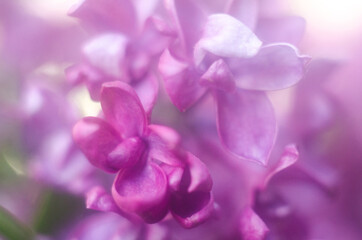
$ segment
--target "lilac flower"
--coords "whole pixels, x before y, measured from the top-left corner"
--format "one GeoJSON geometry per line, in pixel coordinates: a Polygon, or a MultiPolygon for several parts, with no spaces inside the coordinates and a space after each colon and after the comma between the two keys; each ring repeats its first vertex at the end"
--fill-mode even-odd
{"type": "Polygon", "coordinates": [[[360,210],[360,205],[354,200],[359,193],[354,190],[354,182],[358,182],[359,177],[353,169],[359,168],[361,162],[357,160],[360,151],[355,143],[357,139],[353,137],[355,130],[350,131],[348,126],[350,123],[348,119],[342,119],[337,115],[343,115],[339,107],[333,104],[334,100],[326,90],[326,86],[331,86],[330,81],[333,80],[341,67],[333,61],[320,60],[311,62],[310,70],[306,75],[303,83],[296,88],[295,103],[289,123],[282,131],[289,138],[298,139],[301,156],[298,163],[274,177],[268,186],[256,192],[253,209],[270,231],[266,234],[271,238],[286,239],[338,239],[342,238],[359,239],[361,234],[358,214],[350,214],[360,210]],[[336,131],[341,133],[334,136],[336,131]],[[352,191],[354,196],[350,196],[352,191]]]}
{"type": "Polygon", "coordinates": [[[151,15],[157,6],[158,1],[142,1],[142,2],[123,0],[124,1],[112,1],[88,0],[82,2],[71,9],[70,15],[80,19],[90,32],[97,33],[83,47],[84,62],[74,66],[67,70],[68,79],[74,82],[85,82],[94,100],[99,100],[100,90],[102,83],[111,81],[118,80],[130,83],[134,88],[139,96],[144,107],[148,114],[153,107],[158,91],[158,82],[153,73],[153,67],[155,60],[160,54],[165,47],[168,41],[168,37],[160,34],[160,30],[162,23],[158,18],[151,15]]]}
{"type": "Polygon", "coordinates": [[[167,7],[171,15],[173,26],[177,36],[161,57],[159,65],[159,70],[163,78],[166,90],[172,101],[180,110],[184,111],[193,105],[208,91],[212,93],[216,101],[217,109],[217,126],[221,140],[227,149],[241,158],[252,160],[263,164],[267,163],[276,135],[276,123],[273,108],[264,91],[271,91],[286,88],[295,84],[301,79],[307,58],[299,55],[293,46],[285,43],[277,43],[264,45],[249,28],[232,16],[225,14],[213,14],[206,17],[201,9],[189,1],[167,1],[167,7]]]}
{"type": "Polygon", "coordinates": [[[77,118],[77,113],[73,106],[69,105],[68,100],[60,93],[59,89],[55,89],[37,79],[31,79],[23,86],[22,97],[18,109],[22,131],[22,146],[28,160],[28,171],[30,176],[38,180],[48,184],[60,187],[74,193],[79,194],[89,189],[94,183],[94,168],[89,164],[81,153],[73,143],[70,130],[77,118]]]}
{"type": "Polygon", "coordinates": [[[179,137],[173,130],[163,126],[149,125],[146,114],[138,97],[133,89],[128,85],[118,81],[103,84],[100,99],[105,120],[93,117],[87,117],[78,122],[73,128],[73,136],[77,144],[93,165],[107,172],[114,173],[118,172],[112,187],[112,198],[106,194],[103,190],[95,189],[88,195],[88,206],[102,211],[114,211],[118,209],[132,216],[137,215],[149,224],[163,220],[169,209],[177,221],[185,227],[193,227],[205,221],[213,211],[213,200],[211,192],[212,181],[206,167],[198,158],[187,152],[182,151],[178,146],[179,137]]]}

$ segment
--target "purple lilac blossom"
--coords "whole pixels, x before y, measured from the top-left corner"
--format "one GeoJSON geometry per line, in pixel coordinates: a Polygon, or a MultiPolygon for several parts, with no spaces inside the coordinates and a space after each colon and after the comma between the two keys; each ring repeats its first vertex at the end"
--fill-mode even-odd
{"type": "Polygon", "coordinates": [[[273,107],[263,91],[278,90],[292,86],[302,78],[305,64],[309,58],[299,55],[295,47],[287,43],[276,43],[263,45],[257,36],[245,25],[237,19],[227,14],[212,14],[207,16],[204,11],[191,1],[176,1],[166,1],[166,7],[170,13],[170,17],[176,37],[173,38],[169,47],[162,55],[159,64],[159,70],[163,78],[166,90],[172,101],[181,111],[185,111],[193,105],[209,90],[214,96],[217,103],[217,123],[220,139],[226,148],[241,158],[258,162],[266,165],[276,137],[277,130],[273,107]],[[187,15],[192,12],[191,16],[187,15]]]}
{"type": "MultiPolygon", "coordinates": [[[[360,76],[359,50],[351,60],[337,59],[312,60],[300,54],[297,46],[303,37],[306,20],[282,11],[282,0],[81,0],[68,11],[74,24],[59,25],[35,15],[44,10],[14,1],[0,0],[0,71],[1,94],[0,99],[0,238],[17,239],[3,226],[12,220],[4,218],[3,207],[32,228],[37,239],[190,239],[299,240],[332,239],[360,240],[362,235],[361,150],[360,76]],[[84,87],[88,88],[91,99],[100,103],[102,110],[95,116],[82,118],[74,106],[79,104],[68,95],[84,87]],[[86,207],[67,206],[62,194],[82,201],[79,196],[84,194],[86,207]],[[61,69],[62,75],[57,81],[43,71],[48,65],[61,69]],[[46,191],[55,192],[59,189],[66,191],[45,202],[39,200],[46,191]],[[74,210],[74,215],[62,222],[61,215],[74,210]],[[59,209],[62,214],[49,212],[49,208],[59,209]],[[80,25],[86,30],[86,35],[77,29],[80,25]],[[13,104],[12,93],[17,101],[13,104]]],[[[309,31],[302,43],[302,52],[308,52],[309,31]]]]}
{"type": "Polygon", "coordinates": [[[41,182],[53,185],[75,193],[81,194],[92,186],[95,178],[94,169],[87,161],[74,144],[72,138],[70,131],[78,116],[75,108],[68,103],[68,101],[58,89],[42,83],[47,81],[35,79],[31,79],[23,86],[21,102],[19,104],[20,125],[23,129],[22,141],[24,150],[29,162],[29,175],[41,182]]]}
{"type": "Polygon", "coordinates": [[[73,66],[67,70],[67,75],[70,82],[77,83],[84,82],[87,86],[90,92],[92,99],[99,100],[99,96],[102,83],[117,80],[130,83],[137,93],[147,113],[150,113],[156,99],[158,91],[158,83],[153,69],[157,58],[165,47],[168,41],[168,37],[160,34],[163,24],[158,17],[151,15],[158,9],[159,1],[154,0],[146,2],[136,1],[117,1],[109,0],[105,1],[95,0],[87,0],[76,5],[70,10],[69,14],[80,19],[81,23],[92,33],[92,38],[83,46],[83,62],[73,66]]]}
{"type": "Polygon", "coordinates": [[[100,97],[104,118],[87,117],[78,122],[73,129],[73,136],[77,144],[93,165],[107,172],[117,173],[112,188],[112,198],[107,197],[104,191],[94,190],[88,196],[88,206],[93,206],[101,210],[115,211],[114,203],[123,213],[140,216],[145,222],[152,223],[162,220],[169,210],[179,223],[188,228],[193,227],[205,221],[211,214],[213,210],[213,198],[211,193],[212,181],[205,165],[195,156],[190,153],[182,151],[178,146],[179,137],[173,130],[163,126],[155,125],[149,125],[147,117],[142,105],[134,90],[128,85],[119,81],[103,83],[100,97]],[[98,204],[99,199],[104,202],[106,198],[109,203],[107,206],[98,204]]]}

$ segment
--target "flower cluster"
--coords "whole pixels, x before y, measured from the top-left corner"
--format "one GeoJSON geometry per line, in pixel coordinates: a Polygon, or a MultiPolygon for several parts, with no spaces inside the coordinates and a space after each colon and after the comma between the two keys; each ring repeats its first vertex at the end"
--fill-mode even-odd
{"type": "MultiPolygon", "coordinates": [[[[216,123],[219,137],[224,148],[239,158],[252,161],[266,165],[273,147],[277,132],[274,110],[265,92],[286,88],[295,84],[302,78],[308,57],[299,55],[295,47],[289,43],[262,42],[255,34],[251,27],[239,20],[245,17],[242,12],[234,12],[235,5],[241,4],[240,9],[249,5],[238,1],[234,2],[220,13],[220,9],[215,12],[189,0],[151,1],[147,7],[131,1],[108,1],[86,0],[71,8],[70,15],[78,18],[92,37],[83,47],[83,61],[67,69],[68,80],[73,84],[85,84],[94,100],[100,101],[103,114],[99,117],[87,117],[77,123],[73,130],[73,136],[77,144],[93,165],[109,173],[117,173],[112,186],[112,197],[101,187],[96,187],[87,194],[87,204],[89,208],[105,211],[113,211],[140,217],[149,224],[162,220],[168,211],[185,227],[193,227],[210,217],[213,210],[212,181],[205,164],[192,154],[184,151],[179,146],[180,137],[171,129],[148,123],[159,91],[157,76],[161,77],[165,90],[171,101],[181,112],[185,112],[208,93],[215,99],[217,112],[216,123]]],[[[270,34],[266,33],[262,37],[268,40],[270,34]]],[[[263,30],[263,23],[258,27],[263,30]]]]}
{"type": "MultiPolygon", "coordinates": [[[[49,21],[44,12],[24,2],[0,0],[0,71],[0,111],[0,238],[19,239],[143,239],[147,240],[200,239],[237,239],[254,240],[277,239],[332,239],[361,239],[361,160],[361,111],[357,111],[360,102],[360,53],[348,62],[325,59],[313,59],[300,53],[297,47],[304,33],[305,23],[303,18],[285,14],[280,0],[80,0],[68,10],[68,16],[62,15],[62,21],[49,21]]],[[[308,43],[301,52],[308,51],[308,43]]]]}
{"type": "Polygon", "coordinates": [[[89,207],[107,211],[114,210],[113,204],[126,213],[139,215],[146,223],[153,223],[162,220],[170,209],[175,218],[185,227],[192,227],[205,221],[211,214],[213,209],[213,199],[211,194],[212,180],[205,165],[199,159],[188,152],[184,152],[179,147],[179,136],[173,129],[159,125],[149,124],[145,112],[139,99],[133,89],[128,85],[119,81],[103,83],[100,97],[104,118],[88,117],[78,122],[73,129],[73,135],[76,142],[92,164],[105,171],[112,173],[117,172],[112,188],[112,194],[113,200],[107,197],[103,191],[97,188],[92,190],[88,195],[88,203],[89,207]],[[103,205],[107,205],[105,210],[103,205]]]}

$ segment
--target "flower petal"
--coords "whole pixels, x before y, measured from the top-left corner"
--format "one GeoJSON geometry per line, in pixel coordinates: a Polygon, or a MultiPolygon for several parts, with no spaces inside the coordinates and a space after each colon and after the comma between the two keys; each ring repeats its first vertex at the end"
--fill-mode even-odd
{"type": "Polygon", "coordinates": [[[88,63],[94,67],[100,70],[104,73],[116,77],[123,77],[125,70],[122,69],[122,61],[124,60],[126,52],[126,48],[128,43],[128,39],[122,34],[109,33],[100,35],[86,43],[86,44],[83,48],[83,53],[88,63]]]}
{"type": "Polygon", "coordinates": [[[220,59],[216,61],[215,61],[202,76],[200,80],[200,84],[204,86],[216,88],[220,90],[229,91],[231,91],[235,90],[236,85],[233,76],[224,60],[220,59]]]}
{"type": "Polygon", "coordinates": [[[283,89],[295,85],[303,77],[305,70],[305,64],[311,59],[308,57],[299,55],[296,49],[292,45],[286,44],[273,44],[262,47],[256,56],[248,60],[238,59],[232,59],[229,65],[231,70],[235,77],[237,86],[244,89],[255,90],[261,90],[266,91],[283,89]]]}
{"type": "Polygon", "coordinates": [[[85,26],[85,27],[94,32],[119,31],[129,34],[133,33],[136,29],[137,23],[136,13],[132,1],[128,0],[82,0],[73,6],[68,13],[71,16],[79,18],[85,26]]]}
{"type": "Polygon", "coordinates": [[[276,122],[272,105],[265,94],[264,92],[238,90],[233,93],[224,93],[220,91],[216,92],[217,108],[217,125],[220,138],[225,147],[233,153],[242,158],[254,161],[266,165],[276,137],[276,122]]]}
{"type": "Polygon", "coordinates": [[[137,136],[141,136],[144,134],[147,124],[147,118],[141,103],[137,95],[133,89],[127,84],[119,81],[112,82],[108,82],[103,84],[101,92],[101,103],[102,109],[106,119],[119,133],[124,139],[130,137],[137,136]]]}
{"type": "Polygon", "coordinates": [[[153,74],[150,74],[143,79],[133,85],[133,87],[139,97],[144,109],[148,116],[151,116],[152,110],[157,98],[158,94],[159,87],[159,83],[158,81],[153,74]]]}
{"type": "Polygon", "coordinates": [[[203,36],[202,37],[195,46],[194,55],[195,64],[198,66],[208,52],[221,57],[231,57],[246,58],[254,56],[258,51],[262,43],[248,27],[241,22],[229,15],[225,14],[215,14],[209,16],[206,24],[204,28],[203,36]]]}
{"type": "Polygon", "coordinates": [[[131,167],[135,165],[140,161],[143,154],[146,149],[146,144],[138,137],[132,137],[124,140],[119,144],[117,146],[113,151],[108,154],[108,162],[113,165],[119,167],[119,169],[127,167],[131,167]]]}
{"type": "Polygon", "coordinates": [[[243,239],[248,240],[263,240],[269,230],[268,228],[260,217],[249,207],[247,207],[243,212],[241,218],[240,224],[240,228],[243,239]]]}
{"type": "Polygon", "coordinates": [[[299,153],[296,146],[293,144],[288,144],[284,149],[284,151],[282,155],[276,165],[271,169],[267,175],[264,180],[263,187],[267,187],[266,186],[271,178],[276,174],[281,171],[289,167],[294,164],[295,164],[299,157],[299,153]]]}
{"type": "Polygon", "coordinates": [[[140,168],[136,167],[133,169],[125,171],[120,171],[116,177],[112,187],[112,195],[116,203],[120,209],[128,213],[134,213],[138,215],[148,223],[154,223],[160,221],[166,214],[168,210],[168,184],[166,175],[159,166],[151,162],[146,164],[144,167],[140,168]]]}
{"type": "Polygon", "coordinates": [[[100,99],[100,95],[101,87],[104,82],[107,82],[116,80],[115,78],[105,74],[100,71],[96,68],[88,65],[89,64],[78,64],[70,67],[65,70],[66,76],[71,85],[76,85],[81,83],[85,83],[86,86],[93,101],[99,101],[100,99]]]}
{"type": "Polygon", "coordinates": [[[177,147],[180,141],[180,137],[177,132],[170,128],[164,126],[158,125],[149,125],[147,136],[148,141],[149,145],[149,158],[158,162],[161,162],[173,166],[181,166],[182,164],[176,155],[177,147]]]}
{"type": "Polygon", "coordinates": [[[258,1],[252,0],[235,0],[233,1],[227,1],[231,4],[228,4],[226,13],[227,13],[234,17],[245,24],[245,25],[251,29],[254,29],[255,26],[257,21],[259,21],[258,18],[258,12],[259,10],[258,5],[259,5],[258,1]]]}
{"type": "Polygon", "coordinates": [[[305,21],[302,17],[294,16],[282,16],[284,17],[272,18],[262,18],[258,20],[258,24],[255,31],[256,35],[265,43],[285,42],[290,44],[297,45],[301,40],[303,36],[305,29],[305,25],[306,25],[305,21]]]}
{"type": "Polygon", "coordinates": [[[207,168],[205,164],[199,159],[195,156],[188,152],[186,161],[187,161],[190,173],[190,183],[187,189],[188,194],[189,193],[197,191],[210,192],[212,188],[213,183],[211,177],[207,168]]]}
{"type": "Polygon", "coordinates": [[[162,163],[163,164],[160,164],[161,167],[167,176],[169,187],[170,190],[174,192],[180,190],[180,185],[184,171],[184,167],[182,166],[175,166],[162,163]]]}
{"type": "Polygon", "coordinates": [[[92,164],[97,167],[105,171],[113,173],[119,171],[119,166],[115,165],[108,161],[108,154],[115,149],[118,144],[120,143],[121,139],[117,132],[111,126],[101,119],[94,117],[87,117],[77,122],[73,129],[73,136],[74,140],[81,150],[92,164]]]}
{"type": "Polygon", "coordinates": [[[114,212],[119,213],[120,211],[118,207],[115,203],[111,195],[106,192],[104,188],[100,186],[96,186],[91,189],[91,190],[87,192],[86,197],[86,208],[100,211],[109,212],[114,212]]]}
{"type": "Polygon", "coordinates": [[[170,209],[174,217],[183,227],[188,228],[192,228],[206,221],[212,214],[214,210],[213,202],[213,195],[209,192],[202,192],[198,191],[196,192],[188,193],[178,192],[172,194],[171,198],[170,209]]]}
{"type": "Polygon", "coordinates": [[[186,63],[179,61],[172,56],[168,50],[165,50],[160,59],[159,64],[159,70],[164,82],[165,87],[166,91],[170,98],[173,104],[181,111],[185,111],[198,101],[204,94],[206,90],[204,87],[200,86],[199,81],[200,75],[193,69],[188,67],[186,63]]]}
{"type": "Polygon", "coordinates": [[[206,20],[206,17],[200,8],[196,5],[194,1],[188,0],[166,0],[166,7],[170,13],[172,19],[178,32],[179,37],[181,40],[181,44],[185,51],[192,56],[192,51],[195,44],[201,36],[202,30],[206,20]]]}

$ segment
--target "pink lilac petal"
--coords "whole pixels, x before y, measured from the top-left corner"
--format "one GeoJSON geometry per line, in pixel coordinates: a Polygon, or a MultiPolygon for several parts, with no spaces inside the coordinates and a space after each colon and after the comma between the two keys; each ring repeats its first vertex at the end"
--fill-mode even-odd
{"type": "Polygon", "coordinates": [[[161,31],[167,31],[158,28],[164,28],[166,23],[161,19],[153,16],[149,18],[145,21],[144,25],[139,37],[133,42],[130,44],[134,44],[134,48],[139,51],[141,50],[150,56],[158,55],[165,49],[169,42],[169,36],[161,31]]]}
{"type": "Polygon", "coordinates": [[[148,223],[154,223],[160,221],[166,214],[168,210],[167,201],[168,203],[168,186],[167,177],[161,168],[157,165],[151,162],[145,164],[145,166],[136,168],[130,171],[126,170],[121,170],[115,178],[112,188],[112,195],[116,203],[120,209],[128,213],[135,213],[148,223]]]}
{"type": "Polygon", "coordinates": [[[254,29],[258,20],[258,15],[259,7],[258,9],[259,4],[258,1],[254,0],[232,0],[227,2],[229,3],[226,5],[226,9],[225,13],[226,13],[234,17],[245,24],[245,25],[251,29],[254,29]]]}
{"type": "Polygon", "coordinates": [[[131,41],[136,44],[130,44],[127,49],[127,55],[125,58],[128,72],[125,74],[129,75],[129,77],[132,82],[135,82],[141,80],[148,72],[150,68],[151,60],[152,56],[147,54],[140,46],[135,43],[135,41],[131,41]]]}
{"type": "Polygon", "coordinates": [[[128,24],[131,23],[137,23],[137,19],[135,10],[131,0],[81,0],[71,8],[68,13],[71,16],[79,18],[86,28],[95,33],[111,31],[120,31],[127,34],[131,34],[138,30],[133,27],[138,25],[136,24],[128,24]]]}
{"type": "Polygon", "coordinates": [[[231,59],[229,63],[230,68],[235,77],[236,83],[239,88],[251,90],[259,90],[266,91],[277,90],[287,88],[292,86],[299,82],[305,73],[305,65],[310,59],[309,57],[300,55],[295,47],[291,45],[282,43],[280,44],[271,44],[262,47],[257,55],[252,58],[247,60],[241,59],[231,59]]]}
{"type": "Polygon", "coordinates": [[[78,84],[85,83],[90,95],[91,99],[95,101],[100,101],[100,93],[101,87],[104,82],[114,81],[116,78],[105,74],[96,68],[92,67],[87,64],[77,64],[69,67],[65,70],[66,77],[70,85],[74,86],[78,84]]]}
{"type": "Polygon", "coordinates": [[[157,16],[153,16],[149,18],[149,21],[152,21],[153,24],[155,29],[161,34],[166,35],[164,36],[175,37],[177,36],[177,34],[173,28],[173,26],[171,26],[169,22],[162,18],[157,16]]]}
{"type": "Polygon", "coordinates": [[[152,18],[147,19],[141,31],[138,36],[130,41],[127,47],[127,56],[126,61],[128,69],[128,73],[133,80],[139,80],[145,77],[149,72],[152,67],[154,61],[162,52],[168,45],[170,40],[170,37],[161,33],[155,24],[159,24],[163,20],[158,20],[154,17],[150,17],[152,18]]]}
{"type": "Polygon", "coordinates": [[[162,125],[158,125],[152,124],[148,126],[148,129],[153,133],[160,137],[167,145],[169,149],[173,149],[177,147],[180,143],[181,139],[180,135],[173,129],[162,125]]]}
{"type": "Polygon", "coordinates": [[[115,149],[121,140],[119,134],[106,122],[101,119],[93,117],[86,117],[79,121],[73,128],[73,138],[75,142],[91,163],[95,166],[103,170],[112,173],[119,171],[119,166],[108,161],[108,154],[115,149]]]}
{"type": "Polygon", "coordinates": [[[170,14],[172,22],[174,23],[180,39],[182,39],[180,43],[186,55],[192,56],[193,47],[200,37],[202,32],[202,29],[206,21],[206,17],[201,9],[196,5],[194,1],[188,0],[166,0],[166,7],[170,14]]]}
{"type": "Polygon", "coordinates": [[[298,45],[302,39],[305,29],[306,22],[302,17],[296,16],[284,16],[280,17],[271,18],[265,17],[259,19],[257,26],[255,30],[255,34],[265,43],[285,42],[294,45],[298,45]]]}
{"type": "Polygon", "coordinates": [[[85,77],[83,75],[83,71],[84,65],[82,64],[75,64],[70,66],[65,69],[65,73],[66,79],[69,85],[72,87],[76,86],[84,82],[85,81],[85,77]]]}
{"type": "Polygon", "coordinates": [[[96,186],[86,193],[86,208],[89,209],[98,210],[96,211],[113,212],[118,213],[120,212],[118,207],[110,194],[108,194],[104,188],[100,186],[96,186]]]}
{"type": "Polygon", "coordinates": [[[173,104],[181,111],[185,111],[197,102],[206,92],[206,88],[200,86],[199,82],[200,74],[196,72],[196,70],[189,68],[187,64],[179,61],[171,55],[169,51],[165,50],[160,59],[159,64],[159,71],[164,81],[164,84],[166,91],[170,98],[173,104]]]}
{"type": "Polygon", "coordinates": [[[220,91],[214,93],[215,94],[217,105],[217,125],[219,134],[221,141],[226,148],[237,156],[245,159],[254,161],[261,164],[266,165],[276,137],[276,121],[273,108],[265,93],[254,91],[244,91],[239,89],[233,93],[224,93],[220,91]]]}
{"type": "Polygon", "coordinates": [[[122,138],[126,138],[136,136],[142,136],[144,133],[148,124],[147,118],[142,105],[137,95],[133,89],[127,84],[119,81],[112,82],[108,82],[103,84],[101,91],[101,104],[102,108],[106,121],[110,123],[118,132],[122,137],[122,138]]]}
{"type": "Polygon", "coordinates": [[[28,171],[29,176],[39,181],[65,189],[70,192],[76,194],[82,194],[90,188],[96,181],[94,174],[94,168],[79,150],[78,151],[74,145],[69,129],[60,129],[52,133],[51,132],[44,138],[40,147],[29,162],[28,171]]]}
{"type": "Polygon", "coordinates": [[[167,176],[169,187],[170,190],[175,192],[180,190],[180,186],[182,179],[183,173],[184,175],[184,170],[183,166],[177,166],[165,164],[160,164],[161,167],[167,176]]]}
{"type": "Polygon", "coordinates": [[[221,57],[226,57],[249,58],[257,54],[262,43],[248,27],[230,15],[224,14],[215,14],[209,16],[206,24],[204,28],[203,35],[194,47],[194,60],[196,65],[199,65],[207,53],[208,52],[221,57]]]}
{"type": "Polygon", "coordinates": [[[146,0],[148,1],[140,0],[133,0],[132,2],[135,7],[135,10],[137,14],[137,18],[139,23],[141,24],[145,22],[150,16],[151,18],[153,13],[154,13],[161,1],[162,0],[146,0]]]}
{"type": "Polygon", "coordinates": [[[108,163],[112,165],[112,166],[116,166],[120,168],[127,168],[132,167],[137,164],[146,150],[146,144],[141,138],[137,137],[133,137],[125,139],[116,146],[108,155],[108,160],[107,158],[108,163]]]}
{"type": "Polygon", "coordinates": [[[184,166],[177,155],[176,147],[177,149],[179,141],[179,136],[174,130],[167,127],[162,126],[158,125],[150,125],[148,129],[147,137],[149,146],[149,156],[152,160],[173,166],[179,166],[177,167],[184,166]]]}
{"type": "Polygon", "coordinates": [[[210,175],[208,170],[206,166],[200,159],[188,152],[187,154],[187,158],[186,159],[190,173],[190,184],[187,189],[188,194],[189,193],[197,191],[208,192],[210,192],[212,188],[213,183],[210,175]]]}
{"type": "Polygon", "coordinates": [[[99,35],[88,42],[84,45],[83,50],[83,54],[87,62],[91,65],[104,73],[114,77],[122,77],[124,74],[124,70],[122,70],[122,63],[124,60],[126,52],[126,48],[128,43],[128,39],[124,35],[116,33],[109,33],[105,34],[99,35]]]}
{"type": "Polygon", "coordinates": [[[150,118],[152,111],[153,107],[157,99],[159,88],[159,83],[157,78],[152,74],[150,74],[140,81],[134,84],[133,87],[140,99],[144,109],[148,117],[149,116],[150,118]]]}
{"type": "Polygon", "coordinates": [[[204,192],[196,191],[198,192],[188,193],[179,192],[172,194],[171,198],[170,209],[173,216],[183,227],[188,228],[192,228],[197,226],[205,222],[212,214],[214,210],[214,204],[213,197],[212,193],[208,192],[204,192]]]}
{"type": "Polygon", "coordinates": [[[268,228],[260,217],[249,207],[247,207],[243,212],[241,217],[240,224],[240,229],[242,236],[244,240],[264,240],[269,230],[268,228]]]}
{"type": "Polygon", "coordinates": [[[201,77],[200,82],[200,84],[206,87],[209,87],[230,92],[234,90],[235,90],[236,86],[235,83],[234,78],[228,66],[223,59],[218,59],[220,60],[215,61],[201,77]]]}
{"type": "Polygon", "coordinates": [[[279,172],[295,164],[299,157],[299,153],[297,148],[295,144],[290,144],[285,147],[282,155],[279,159],[275,166],[270,170],[266,176],[262,185],[262,188],[265,188],[272,177],[279,172]]]}

